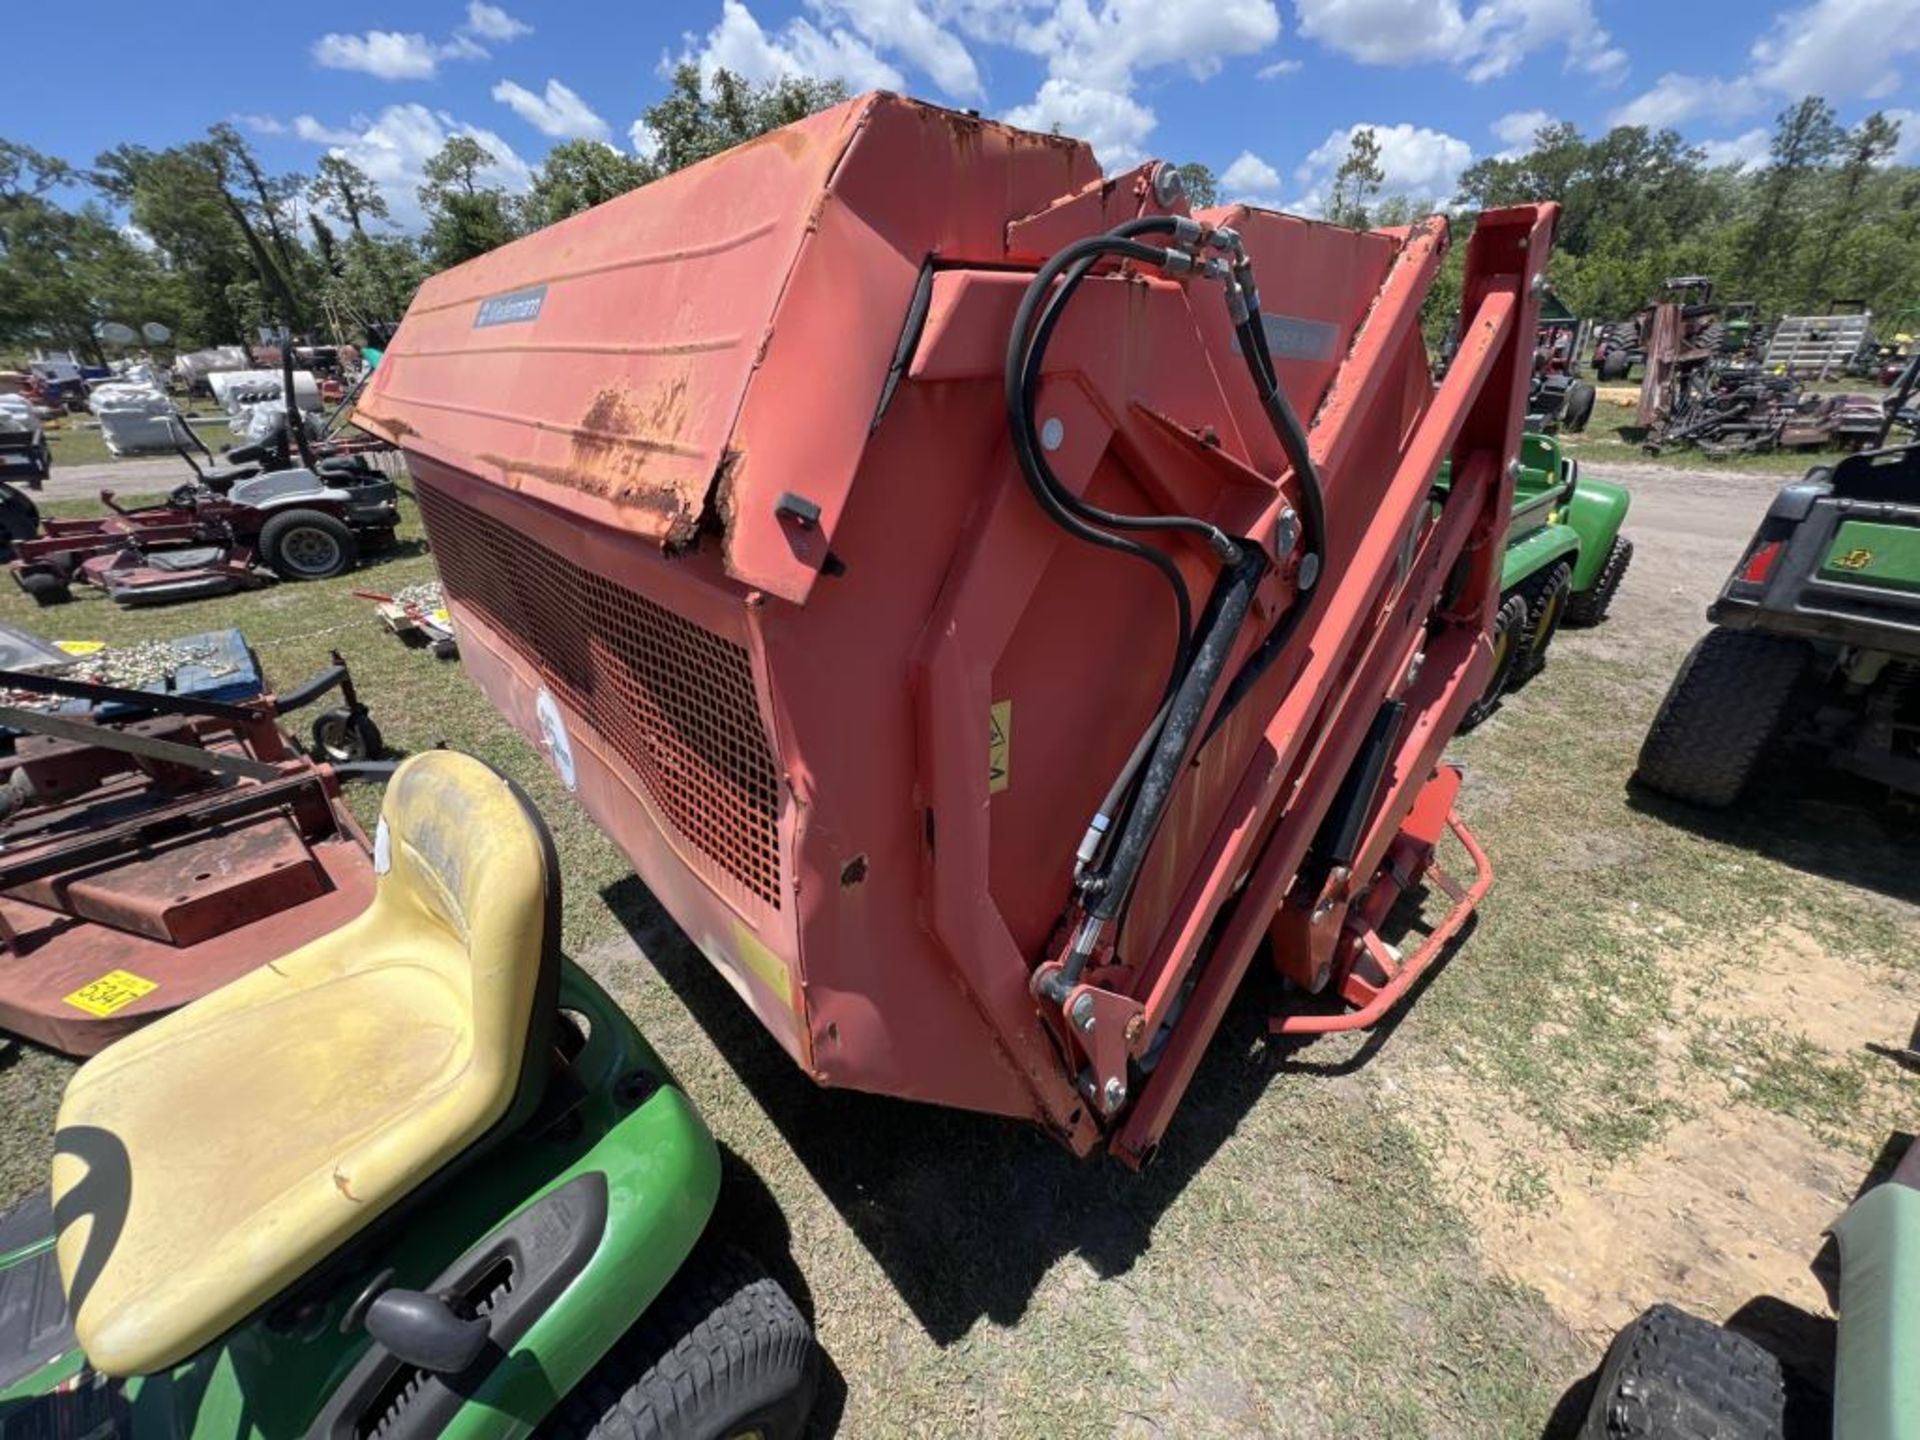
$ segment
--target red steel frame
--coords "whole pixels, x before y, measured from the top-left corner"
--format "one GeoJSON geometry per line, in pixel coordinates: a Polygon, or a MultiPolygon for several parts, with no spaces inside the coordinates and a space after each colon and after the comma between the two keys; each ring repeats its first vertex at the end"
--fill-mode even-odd
{"type": "MultiPolygon", "coordinates": [[[[1062,1005],[1036,998],[1035,975],[1059,955],[1078,835],[1158,697],[1172,633],[1165,593],[1143,567],[1075,542],[1042,518],[1009,452],[999,379],[1014,308],[1038,264],[1065,244],[1139,214],[1185,213],[1149,167],[1104,182],[1086,147],[883,96],[869,95],[429,281],[377,373],[356,422],[402,446],[417,479],[468,669],[516,725],[548,749],[671,915],[816,1080],[1032,1119],[1081,1153],[1103,1146],[1136,1165],[1155,1147],[1246,969],[1271,935],[1281,968],[1381,1012],[1409,987],[1446,935],[1397,965],[1371,932],[1393,895],[1427,875],[1457,782],[1440,753],[1483,685],[1552,205],[1483,214],[1466,253],[1460,349],[1443,383],[1429,380],[1419,314],[1449,241],[1443,220],[1368,235],[1234,206],[1199,217],[1240,231],[1259,271],[1263,309],[1309,339],[1277,362],[1327,493],[1325,568],[1309,592],[1281,532],[1302,497],[1241,366],[1226,310],[1213,288],[1128,269],[1086,283],[1050,349],[1038,399],[1061,483],[1112,508],[1195,513],[1265,549],[1271,564],[1226,671],[1231,675],[1294,605],[1313,607],[1275,663],[1190,761],[1148,856],[1125,923],[1062,1005]],[[749,769],[714,745],[764,749],[778,776],[778,892],[750,894],[728,877],[723,815],[689,832],[686,793],[732,805],[749,769]],[[1323,820],[1385,701],[1406,706],[1349,864],[1301,878],[1323,820]],[[721,715],[698,681],[717,653],[751,669],[752,700],[721,715]],[[1437,508],[1430,483],[1449,456],[1456,482],[1437,508]]],[[[1217,570],[1204,546],[1166,541],[1198,602],[1217,570]]],[[[1442,931],[1455,930],[1491,878],[1485,865],[1442,931]]]]}

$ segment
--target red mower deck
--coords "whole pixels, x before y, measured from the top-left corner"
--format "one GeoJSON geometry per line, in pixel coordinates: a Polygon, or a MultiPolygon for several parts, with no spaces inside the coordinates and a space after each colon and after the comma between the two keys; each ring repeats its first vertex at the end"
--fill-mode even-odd
{"type": "Polygon", "coordinates": [[[1082,1154],[1104,1145],[1132,1164],[1152,1153],[1246,969],[1272,935],[1277,965],[1304,989],[1380,1012],[1413,981],[1382,973],[1370,939],[1389,899],[1424,873],[1457,783],[1439,757],[1492,664],[1489,642],[1553,206],[1484,213],[1466,253],[1460,352],[1441,385],[1431,382],[1419,314],[1449,242],[1444,219],[1368,234],[1238,206],[1189,214],[1164,165],[1106,178],[1086,145],[877,94],[821,113],[427,281],[355,417],[405,450],[469,671],[631,857],[642,879],[800,1066],[819,1082],[1029,1119],[1082,1154]],[[1049,519],[1046,503],[1190,518],[1144,535],[1162,573],[1049,519]],[[1091,235],[1102,245],[1045,345],[1015,319],[1091,235]],[[1183,646],[1166,570],[1191,602],[1183,646]],[[1453,486],[1436,498],[1432,478],[1451,457],[1453,486]]]}
{"type": "MultiPolygon", "coordinates": [[[[4,673],[0,688],[33,687],[146,711],[114,723],[0,707],[0,720],[23,733],[0,765],[0,781],[10,808],[0,824],[0,1028],[70,1054],[89,1055],[136,1028],[345,923],[369,903],[374,881],[365,840],[342,801],[335,771],[295,751],[278,728],[275,716],[290,705],[268,696],[235,705],[4,673]]],[[[345,682],[343,667],[302,689],[305,700],[345,682]]]]}

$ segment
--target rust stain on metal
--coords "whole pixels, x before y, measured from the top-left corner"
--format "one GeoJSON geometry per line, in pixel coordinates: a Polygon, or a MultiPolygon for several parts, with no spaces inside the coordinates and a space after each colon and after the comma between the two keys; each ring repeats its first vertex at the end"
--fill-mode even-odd
{"type": "Polygon", "coordinates": [[[335,1187],[343,1197],[356,1204],[363,1203],[361,1198],[352,1193],[348,1180],[337,1168],[333,1173],[332,1178],[335,1187]]]}
{"type": "Polygon", "coordinates": [[[656,480],[647,477],[648,464],[660,453],[675,453],[689,417],[689,380],[684,371],[658,384],[649,400],[640,403],[624,383],[601,388],[574,429],[569,456],[563,465],[485,453],[477,458],[513,477],[527,476],[634,508],[661,519],[663,544],[670,550],[689,546],[697,536],[700,512],[672,477],[656,480]]]}

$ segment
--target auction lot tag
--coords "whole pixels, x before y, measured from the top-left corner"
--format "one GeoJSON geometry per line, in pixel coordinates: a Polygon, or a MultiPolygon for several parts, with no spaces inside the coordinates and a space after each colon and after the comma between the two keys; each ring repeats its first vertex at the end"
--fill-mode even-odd
{"type": "Polygon", "coordinates": [[[97,1017],[106,1017],[158,988],[157,983],[124,970],[113,970],[62,998],[64,1002],[97,1017]]]}

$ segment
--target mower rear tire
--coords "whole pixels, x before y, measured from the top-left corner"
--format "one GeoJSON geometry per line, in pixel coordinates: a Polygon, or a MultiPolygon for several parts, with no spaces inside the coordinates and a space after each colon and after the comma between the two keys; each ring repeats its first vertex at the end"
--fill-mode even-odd
{"type": "Polygon", "coordinates": [[[1748,1338],[1662,1303],[1643,1313],[1617,1335],[1597,1375],[1594,1397],[1578,1440],[1784,1440],[1787,1402],[1782,1368],[1776,1356],[1748,1338]]]}
{"type": "Polygon", "coordinates": [[[1511,685],[1524,684],[1544,668],[1547,651],[1564,620],[1568,603],[1572,593],[1572,566],[1564,559],[1543,572],[1526,588],[1527,616],[1520,639],[1519,652],[1511,685]]]}
{"type": "Polygon", "coordinates": [[[1631,540],[1616,535],[1594,584],[1587,590],[1575,593],[1568,602],[1564,623],[1577,628],[1596,626],[1606,618],[1612,601],[1632,560],[1634,550],[1631,540]]]}
{"type": "Polygon", "coordinates": [[[69,583],[57,575],[49,573],[29,573],[18,576],[21,588],[42,608],[69,603],[73,598],[69,583]]]}
{"type": "Polygon", "coordinates": [[[1784,714],[1807,669],[1811,654],[1803,642],[1765,633],[1711,629],[1687,656],[1662,702],[1641,749],[1634,777],[1648,788],[1678,800],[1713,808],[1728,806],[1738,797],[1781,725],[1784,714]]]}
{"type": "Polygon", "coordinates": [[[1574,381],[1569,388],[1563,403],[1561,425],[1562,431],[1575,434],[1584,432],[1592,415],[1597,395],[1595,387],[1587,381],[1574,381]]]}
{"type": "Polygon", "coordinates": [[[752,1435],[769,1440],[795,1440],[803,1431],[816,1385],[816,1356],[810,1327],[786,1293],[758,1262],[734,1248],[702,1244],[638,1321],[550,1417],[540,1432],[567,1440],[725,1440],[752,1435]]]}
{"type": "Polygon", "coordinates": [[[291,581],[309,581],[333,578],[352,569],[358,560],[358,545],[352,530],[340,519],[323,511],[298,509],[275,513],[262,527],[259,538],[259,556],[280,578],[291,581]]]}
{"type": "Polygon", "coordinates": [[[314,719],[311,729],[311,739],[315,755],[331,764],[355,763],[379,759],[384,753],[384,741],[379,729],[366,710],[342,707],[325,711],[314,719]]]}
{"type": "Polygon", "coordinates": [[[1494,665],[1483,693],[1464,714],[1460,728],[1464,730],[1475,727],[1494,712],[1514,672],[1516,662],[1522,650],[1521,638],[1529,613],[1527,600],[1516,592],[1505,597],[1496,615],[1491,634],[1494,651],[1494,665]]]}

